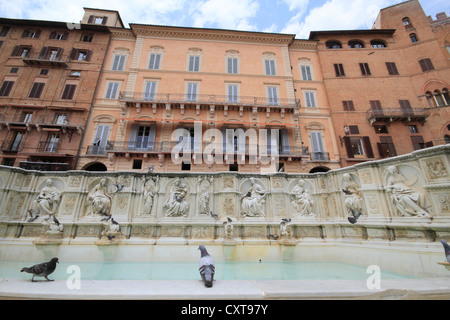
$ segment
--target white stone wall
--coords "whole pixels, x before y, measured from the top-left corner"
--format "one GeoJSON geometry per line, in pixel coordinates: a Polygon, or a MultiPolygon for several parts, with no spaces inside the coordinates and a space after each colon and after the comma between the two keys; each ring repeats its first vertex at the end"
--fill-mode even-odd
{"type": "Polygon", "coordinates": [[[102,179],[106,179],[106,191],[110,198],[110,215],[120,224],[123,240],[144,239],[178,239],[182,242],[190,239],[215,240],[224,238],[224,221],[229,217],[233,222],[233,236],[236,241],[267,240],[270,234],[281,237],[280,224],[283,218],[289,218],[290,241],[304,241],[310,239],[353,239],[394,241],[398,240],[431,242],[450,236],[450,146],[440,146],[422,150],[406,155],[378,161],[362,163],[355,166],[318,174],[289,174],[257,175],[226,172],[210,174],[195,173],[147,174],[135,172],[90,172],[80,171],[58,172],[38,172],[0,166],[0,238],[40,237],[49,228],[41,223],[47,215],[41,215],[32,222],[28,222],[32,205],[50,178],[62,197],[55,210],[55,216],[64,227],[63,238],[100,238],[104,226],[101,220],[106,216],[93,214],[88,196],[102,179]],[[389,190],[390,168],[396,167],[411,197],[420,197],[423,212],[418,215],[405,216],[395,203],[389,190]],[[348,198],[342,189],[351,190],[360,197],[359,204],[361,215],[355,224],[348,222],[349,212],[345,204],[348,198]],[[309,202],[293,203],[293,194],[299,180],[309,202]],[[218,216],[217,220],[210,216],[209,211],[218,216]],[[253,191],[251,197],[244,197],[249,191],[253,191]]]}

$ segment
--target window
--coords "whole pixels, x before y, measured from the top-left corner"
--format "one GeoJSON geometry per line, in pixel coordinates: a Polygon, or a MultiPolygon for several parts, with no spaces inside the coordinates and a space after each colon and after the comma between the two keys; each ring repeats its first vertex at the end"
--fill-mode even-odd
{"type": "Polygon", "coordinates": [[[92,51],[91,50],[77,49],[73,48],[71,52],[70,57],[71,60],[86,61],[90,61],[91,55],[92,55],[92,51]]]}
{"type": "Polygon", "coordinates": [[[355,41],[350,41],[348,44],[349,48],[363,48],[365,47],[363,42],[358,40],[353,40],[355,41]]]}
{"type": "Polygon", "coordinates": [[[349,128],[349,133],[352,134],[359,134],[359,127],[356,125],[350,125],[349,128]]]}
{"type": "Polygon", "coordinates": [[[409,125],[408,128],[409,128],[409,132],[412,133],[418,133],[418,129],[416,125],[409,125]]]}
{"type": "Polygon", "coordinates": [[[81,75],[81,71],[73,70],[71,71],[70,72],[70,76],[73,77],[80,77],[81,75]]]}
{"type": "Polygon", "coordinates": [[[411,140],[414,148],[414,150],[418,150],[423,149],[427,146],[426,145],[422,136],[411,136],[411,140]]]}
{"type": "Polygon", "coordinates": [[[276,67],[275,60],[271,59],[269,60],[265,60],[265,73],[266,75],[275,76],[276,74],[276,67]]]}
{"type": "Polygon", "coordinates": [[[390,133],[388,131],[388,127],[385,125],[374,125],[375,133],[378,134],[386,134],[390,133]]]}
{"type": "Polygon", "coordinates": [[[157,83],[156,81],[149,81],[145,83],[144,101],[145,100],[153,101],[155,100],[155,96],[157,83]]]}
{"type": "Polygon", "coordinates": [[[40,37],[41,31],[39,30],[32,29],[28,30],[24,30],[23,35],[22,33],[22,38],[32,38],[36,39],[40,37]]]}
{"type": "Polygon", "coordinates": [[[10,93],[15,82],[13,81],[4,81],[0,89],[0,96],[5,97],[9,96],[10,93]]]}
{"type": "Polygon", "coordinates": [[[344,137],[344,140],[348,158],[362,157],[373,158],[374,156],[370,141],[370,138],[366,136],[364,137],[347,137],[344,137]]]}
{"type": "Polygon", "coordinates": [[[160,70],[160,68],[161,54],[157,53],[153,53],[150,55],[149,68],[151,70],[160,70]]]}
{"type": "Polygon", "coordinates": [[[353,101],[343,101],[343,107],[344,111],[355,111],[354,106],[354,105],[353,101]]]}
{"type": "Polygon", "coordinates": [[[386,43],[384,41],[378,40],[372,40],[371,43],[371,47],[374,48],[383,48],[387,47],[386,43]]]}
{"type": "Polygon", "coordinates": [[[60,40],[67,40],[69,34],[67,32],[57,31],[52,31],[49,36],[49,39],[60,40]]]}
{"type": "Polygon", "coordinates": [[[184,171],[190,171],[191,169],[191,164],[189,163],[182,162],[182,165],[181,170],[184,171]]]}
{"type": "Polygon", "coordinates": [[[118,82],[109,82],[107,85],[107,89],[105,97],[105,99],[116,99],[117,97],[118,92],[120,83],[118,82]]]}
{"type": "Polygon", "coordinates": [[[414,112],[410,103],[409,100],[399,100],[400,105],[401,109],[405,115],[413,115],[414,112]]]}
{"type": "Polygon", "coordinates": [[[29,98],[40,98],[41,95],[45,85],[45,83],[39,82],[35,82],[33,85],[29,95],[29,98]]]}
{"type": "Polygon", "coordinates": [[[414,33],[409,35],[412,42],[413,43],[414,43],[418,42],[418,38],[416,34],[414,33]]]}
{"type": "Polygon", "coordinates": [[[421,67],[423,72],[431,71],[434,70],[434,67],[431,60],[432,59],[427,58],[419,60],[419,63],[421,67]]]}
{"type": "Polygon", "coordinates": [[[345,76],[344,67],[343,69],[343,64],[334,64],[335,71],[336,73],[336,77],[338,77],[345,76]]]}
{"type": "Polygon", "coordinates": [[[308,81],[312,81],[313,80],[312,77],[311,66],[307,65],[302,65],[301,68],[302,80],[308,81]]]}
{"type": "Polygon", "coordinates": [[[393,62],[386,62],[387,70],[388,68],[389,75],[399,75],[399,73],[397,69],[396,64],[393,62]]]}
{"type": "Polygon", "coordinates": [[[197,72],[201,71],[200,70],[200,56],[189,56],[189,60],[188,71],[197,72]]]}
{"type": "Polygon", "coordinates": [[[48,69],[42,69],[41,68],[40,75],[48,75],[49,71],[48,69]]]}
{"type": "Polygon", "coordinates": [[[374,115],[383,115],[383,110],[381,104],[379,100],[372,100],[371,102],[370,100],[371,110],[374,115]]]}
{"type": "Polygon", "coordinates": [[[414,27],[411,22],[409,18],[407,17],[406,17],[402,19],[403,25],[404,25],[406,30],[409,30],[414,28],[414,27]]]}
{"type": "Polygon", "coordinates": [[[31,50],[31,46],[16,46],[13,51],[11,55],[12,56],[20,57],[25,58],[26,58],[31,50]]]}
{"type": "Polygon", "coordinates": [[[231,103],[237,103],[239,102],[238,93],[239,86],[235,84],[229,84],[227,85],[227,89],[228,97],[227,95],[228,100],[227,101],[231,103]]]}
{"type": "Polygon", "coordinates": [[[92,144],[91,154],[105,154],[107,145],[110,128],[110,126],[106,125],[99,125],[97,128],[94,140],[92,144]]]}
{"type": "Polygon", "coordinates": [[[141,159],[135,159],[134,161],[133,159],[133,164],[132,169],[138,169],[136,170],[142,169],[143,160],[141,159]]]}
{"type": "Polygon", "coordinates": [[[320,132],[311,132],[311,137],[312,155],[312,160],[327,160],[327,155],[326,155],[323,143],[322,133],[320,132]]]}
{"type": "Polygon", "coordinates": [[[193,83],[189,82],[188,84],[187,82],[186,100],[186,101],[190,101],[194,102],[197,101],[198,85],[198,83],[193,83]]]}
{"type": "Polygon", "coordinates": [[[227,58],[227,73],[233,74],[237,74],[238,72],[238,58],[227,58]]]}
{"type": "Polygon", "coordinates": [[[62,97],[61,99],[68,100],[72,100],[74,96],[75,90],[76,92],[77,85],[73,84],[66,84],[65,88],[63,92],[62,97]]]}
{"type": "Polygon", "coordinates": [[[395,147],[393,142],[392,137],[388,136],[382,136],[384,137],[380,137],[380,143],[377,143],[378,150],[381,158],[393,157],[397,155],[395,147]]]}
{"type": "Polygon", "coordinates": [[[20,122],[26,123],[30,123],[33,115],[33,113],[29,112],[25,112],[21,114],[21,119],[22,121],[20,122]]]}
{"type": "Polygon", "coordinates": [[[15,158],[4,158],[3,161],[2,165],[3,164],[5,166],[14,166],[15,160],[15,158]]]}
{"type": "Polygon", "coordinates": [[[15,67],[14,67],[10,69],[10,73],[17,74],[19,70],[19,68],[15,67]]]}
{"type": "Polygon", "coordinates": [[[132,150],[154,151],[156,132],[156,125],[142,126],[134,124],[136,125],[132,125],[130,133],[130,139],[128,143],[128,150],[132,150]]]}
{"type": "Polygon", "coordinates": [[[316,93],[313,91],[304,91],[306,104],[307,107],[317,107],[316,102],[316,93]]]}
{"type": "Polygon", "coordinates": [[[267,86],[267,92],[268,104],[271,105],[278,105],[278,87],[267,86]]]}
{"type": "Polygon", "coordinates": [[[91,34],[83,34],[81,37],[80,41],[83,42],[92,42],[93,40],[93,35],[91,34]]]}
{"type": "Polygon", "coordinates": [[[60,125],[66,125],[68,123],[67,119],[67,115],[65,114],[57,114],[55,117],[55,124],[60,125]]]}
{"type": "Polygon", "coordinates": [[[24,135],[22,132],[19,131],[15,133],[15,138],[14,136],[13,142],[9,151],[19,151],[19,149],[21,145],[24,135]]]}
{"type": "Polygon", "coordinates": [[[10,26],[3,26],[0,32],[0,37],[6,37],[9,32],[11,28],[10,26]]]}
{"type": "Polygon", "coordinates": [[[359,65],[363,76],[366,76],[371,75],[370,69],[368,63],[360,63],[359,65]]]}
{"type": "Polygon", "coordinates": [[[39,55],[39,59],[54,61],[58,61],[60,58],[62,54],[63,50],[62,48],[55,48],[43,47],[39,55]]]}
{"type": "Polygon", "coordinates": [[[53,153],[57,151],[58,146],[60,138],[59,133],[51,133],[46,143],[45,147],[44,152],[51,152],[53,153]]]}
{"type": "Polygon", "coordinates": [[[91,15],[88,20],[88,24],[100,24],[105,25],[107,23],[108,17],[104,16],[97,16],[91,15]]]}
{"type": "Polygon", "coordinates": [[[120,55],[118,54],[114,56],[114,58],[112,66],[112,70],[115,71],[123,71],[124,67],[124,65],[126,57],[125,55],[120,55]]]}
{"type": "Polygon", "coordinates": [[[342,48],[342,44],[340,42],[336,41],[329,41],[327,42],[326,43],[326,48],[329,49],[338,49],[342,48]]]}

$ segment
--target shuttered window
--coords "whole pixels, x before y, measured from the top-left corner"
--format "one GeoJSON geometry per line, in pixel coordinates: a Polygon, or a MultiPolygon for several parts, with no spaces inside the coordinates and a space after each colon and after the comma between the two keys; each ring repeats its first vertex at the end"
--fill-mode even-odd
{"type": "Polygon", "coordinates": [[[228,102],[235,103],[236,103],[239,101],[238,96],[238,85],[228,85],[227,88],[228,98],[228,102]]]}
{"type": "Polygon", "coordinates": [[[188,71],[197,72],[201,71],[200,70],[200,56],[189,56],[189,62],[188,71]]]}
{"type": "Polygon", "coordinates": [[[105,97],[107,99],[116,99],[119,87],[120,82],[111,82],[107,84],[107,89],[105,97]]]}
{"type": "Polygon", "coordinates": [[[10,93],[13,86],[15,82],[13,81],[4,81],[0,89],[0,96],[6,97],[9,96],[10,93]]]}
{"type": "Polygon", "coordinates": [[[399,73],[397,69],[396,64],[393,62],[386,62],[387,70],[388,68],[389,75],[399,75],[399,73]]]}
{"type": "Polygon", "coordinates": [[[237,74],[238,72],[238,59],[236,58],[227,58],[227,73],[233,74],[237,74]]]}
{"type": "Polygon", "coordinates": [[[364,156],[364,155],[368,158],[373,158],[374,156],[373,151],[371,145],[370,139],[368,136],[360,137],[348,137],[348,136],[344,138],[344,140],[348,157],[349,158],[355,158],[355,154],[357,156],[364,156]]]}
{"type": "Polygon", "coordinates": [[[198,85],[197,83],[188,83],[187,86],[186,100],[189,101],[197,101],[197,97],[198,85]]]}
{"type": "Polygon", "coordinates": [[[147,81],[145,87],[144,100],[148,100],[153,101],[155,98],[156,91],[156,87],[157,83],[154,81],[149,81],[148,83],[147,81]]]}
{"type": "Polygon", "coordinates": [[[345,75],[343,64],[334,64],[335,71],[336,73],[336,77],[346,76],[345,75]]]}
{"type": "Polygon", "coordinates": [[[363,76],[367,76],[371,75],[371,73],[368,63],[361,63],[359,64],[361,71],[361,72],[363,76]]]}
{"type": "Polygon", "coordinates": [[[315,92],[311,91],[306,91],[304,92],[305,96],[306,106],[309,107],[316,107],[316,103],[315,92]]]}
{"type": "Polygon", "coordinates": [[[123,71],[124,67],[124,65],[126,57],[125,55],[115,55],[114,58],[112,69],[114,71],[123,71]]]}
{"type": "Polygon", "coordinates": [[[149,67],[150,70],[160,70],[161,54],[152,53],[150,56],[149,67]]]}
{"type": "Polygon", "coordinates": [[[275,60],[265,60],[265,74],[268,75],[274,76],[276,75],[275,60]]]}
{"type": "Polygon", "coordinates": [[[267,92],[268,104],[271,105],[278,105],[278,88],[276,87],[267,87],[267,92]]]}
{"type": "Polygon", "coordinates": [[[30,92],[29,97],[30,98],[40,98],[41,95],[45,85],[45,83],[35,82],[37,83],[34,83],[30,92]]]}
{"type": "Polygon", "coordinates": [[[343,101],[343,107],[344,111],[355,111],[354,106],[354,105],[353,101],[343,101]]]}
{"type": "Polygon", "coordinates": [[[76,91],[77,85],[71,84],[67,84],[63,92],[62,99],[71,100],[73,99],[75,91],[76,91]]]}
{"type": "Polygon", "coordinates": [[[423,72],[425,72],[429,71],[434,70],[434,67],[431,60],[432,59],[426,58],[424,59],[419,60],[419,63],[421,67],[423,72]]]}
{"type": "Polygon", "coordinates": [[[312,78],[311,67],[309,66],[303,65],[301,66],[302,80],[308,81],[312,81],[313,80],[312,78]]]}

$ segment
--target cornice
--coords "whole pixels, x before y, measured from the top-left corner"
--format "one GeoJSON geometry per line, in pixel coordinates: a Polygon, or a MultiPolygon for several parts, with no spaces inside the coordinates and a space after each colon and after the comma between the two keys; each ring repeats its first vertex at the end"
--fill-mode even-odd
{"type": "Polygon", "coordinates": [[[131,29],[121,28],[110,28],[111,34],[112,39],[135,39],[136,36],[135,35],[132,31],[131,29]]]}
{"type": "Polygon", "coordinates": [[[152,25],[130,24],[132,31],[138,36],[144,36],[160,38],[187,39],[221,41],[239,42],[252,43],[261,43],[281,45],[289,45],[293,40],[295,35],[289,34],[268,33],[243,31],[217,29],[195,28],[182,27],[162,26],[152,25]]]}

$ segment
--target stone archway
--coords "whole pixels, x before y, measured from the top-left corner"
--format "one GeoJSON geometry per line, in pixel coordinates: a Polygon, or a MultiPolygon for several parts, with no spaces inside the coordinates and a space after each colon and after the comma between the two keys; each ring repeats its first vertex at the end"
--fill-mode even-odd
{"type": "Polygon", "coordinates": [[[82,170],[91,171],[101,172],[105,172],[107,171],[107,167],[102,163],[98,162],[93,162],[86,165],[82,168],[82,170]]]}

